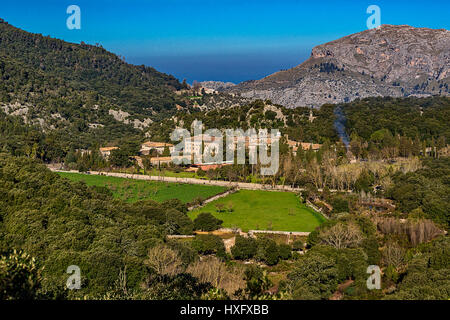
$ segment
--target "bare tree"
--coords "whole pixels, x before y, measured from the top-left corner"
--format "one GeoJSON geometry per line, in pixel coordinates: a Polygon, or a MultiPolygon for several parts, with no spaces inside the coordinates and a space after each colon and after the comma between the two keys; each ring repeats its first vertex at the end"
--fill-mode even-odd
{"type": "Polygon", "coordinates": [[[322,172],[321,167],[317,162],[315,159],[307,166],[307,171],[312,181],[317,189],[322,188],[323,186],[323,176],[322,172]]]}
{"type": "Polygon", "coordinates": [[[187,268],[187,272],[191,274],[202,282],[205,283],[209,282],[216,288],[224,289],[230,295],[239,289],[245,287],[245,282],[243,279],[243,269],[238,269],[230,270],[225,264],[216,257],[211,256],[192,264],[187,268]]]}
{"type": "Polygon", "coordinates": [[[421,243],[429,241],[440,235],[444,234],[444,231],[440,229],[435,225],[433,221],[424,219],[414,222],[410,222],[408,226],[408,231],[407,233],[409,237],[412,244],[417,245],[421,243]]]}
{"type": "Polygon", "coordinates": [[[226,210],[224,210],[225,208],[225,204],[223,203],[219,203],[221,202],[215,204],[216,210],[218,212],[222,212],[226,210]]]}
{"type": "Polygon", "coordinates": [[[383,261],[386,266],[392,266],[396,268],[397,270],[402,267],[405,263],[405,249],[399,246],[397,242],[389,242],[383,252],[383,261]]]}
{"type": "Polygon", "coordinates": [[[393,218],[383,218],[379,217],[376,221],[377,223],[377,227],[382,233],[387,234],[406,234],[411,242],[411,244],[415,246],[421,243],[429,241],[440,235],[444,234],[444,231],[438,228],[431,220],[423,219],[419,219],[415,221],[411,220],[404,220],[404,221],[393,218]]]}
{"type": "Polygon", "coordinates": [[[361,242],[363,238],[359,229],[357,225],[351,224],[338,223],[332,227],[321,232],[319,236],[323,243],[334,247],[338,249],[344,248],[355,247],[361,242]]]}
{"type": "Polygon", "coordinates": [[[182,272],[182,262],[180,257],[175,251],[164,245],[160,244],[150,249],[148,255],[148,259],[143,262],[151,268],[156,272],[161,275],[175,275],[182,272]]]}

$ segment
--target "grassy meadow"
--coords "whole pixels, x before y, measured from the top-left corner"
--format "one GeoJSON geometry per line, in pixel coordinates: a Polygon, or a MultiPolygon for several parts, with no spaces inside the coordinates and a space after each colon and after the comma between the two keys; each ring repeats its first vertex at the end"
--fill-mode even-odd
{"type": "Polygon", "coordinates": [[[205,199],[225,191],[226,187],[188,184],[170,183],[155,181],[150,181],[130,179],[106,176],[81,174],[79,173],[57,173],[61,176],[69,179],[73,181],[82,181],[91,186],[104,186],[111,190],[116,198],[119,198],[129,202],[135,202],[141,200],[147,200],[149,199],[160,202],[175,198],[180,200],[184,203],[188,203],[199,197],[205,199]]]}
{"type": "Polygon", "coordinates": [[[188,213],[193,220],[200,212],[208,212],[220,219],[224,221],[223,227],[238,227],[245,231],[257,229],[262,230],[291,231],[309,232],[313,230],[325,220],[322,216],[300,202],[298,198],[294,193],[286,192],[241,190],[228,196],[209,203],[203,207],[188,213]],[[224,210],[218,210],[216,204],[222,204],[224,210]],[[232,206],[232,211],[227,210],[232,206]]]}

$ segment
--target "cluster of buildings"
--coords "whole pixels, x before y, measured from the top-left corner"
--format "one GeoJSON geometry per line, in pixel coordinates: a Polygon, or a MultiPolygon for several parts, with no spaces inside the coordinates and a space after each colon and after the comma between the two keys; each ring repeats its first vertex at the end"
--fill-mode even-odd
{"type": "MultiPolygon", "coordinates": [[[[194,154],[202,154],[210,148],[216,148],[215,142],[217,138],[206,134],[201,135],[191,137],[185,140],[184,149],[180,149],[176,150],[180,155],[176,157],[171,156],[175,150],[175,146],[170,143],[149,141],[142,143],[139,154],[133,157],[137,162],[139,166],[144,167],[143,160],[146,157],[152,166],[170,165],[174,163],[175,158],[182,159],[183,151],[192,154],[192,159],[194,154]]],[[[243,141],[234,136],[234,149],[236,150],[239,144],[243,145],[246,150],[263,147],[268,148],[272,142],[270,137],[261,140],[257,138],[255,139],[249,139],[247,138],[243,141]]],[[[286,135],[288,145],[295,156],[298,149],[318,151],[322,144],[307,143],[290,140],[286,135]]],[[[207,171],[211,169],[215,169],[219,167],[232,164],[232,161],[223,161],[219,163],[206,163],[196,164],[195,161],[191,161],[192,165],[186,171],[196,171],[200,169],[207,171]]],[[[112,146],[110,147],[104,147],[99,149],[101,155],[107,160],[110,156],[112,151],[119,148],[112,146]]],[[[279,135],[274,138],[279,139],[279,135]]],[[[212,149],[208,151],[214,153],[212,149]]]]}
{"type": "Polygon", "coordinates": [[[303,142],[299,142],[291,140],[288,139],[287,142],[289,146],[292,150],[293,154],[296,155],[299,148],[301,148],[305,151],[310,150],[312,150],[316,152],[320,149],[322,145],[320,144],[309,143],[303,142]]]}

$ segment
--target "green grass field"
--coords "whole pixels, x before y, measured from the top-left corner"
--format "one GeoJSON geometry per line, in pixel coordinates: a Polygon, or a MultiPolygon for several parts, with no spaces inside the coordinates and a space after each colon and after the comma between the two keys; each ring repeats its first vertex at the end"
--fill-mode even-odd
{"type": "Polygon", "coordinates": [[[133,202],[150,199],[160,202],[175,198],[180,200],[184,203],[188,203],[198,197],[207,198],[226,190],[226,187],[188,184],[169,183],[154,181],[148,181],[122,178],[106,176],[79,174],[80,173],[57,173],[60,175],[73,181],[83,181],[90,186],[104,186],[111,190],[116,198],[119,198],[129,202],[133,202]]]}
{"type": "Polygon", "coordinates": [[[323,217],[305,205],[301,203],[294,193],[284,192],[259,191],[241,190],[228,196],[209,203],[203,207],[188,213],[193,220],[200,212],[209,212],[218,218],[224,221],[223,227],[238,227],[245,231],[258,229],[261,230],[292,231],[309,232],[313,230],[324,221],[323,217]],[[217,212],[216,203],[224,203],[226,208],[231,202],[234,210],[231,212],[217,212]]]}
{"type": "MultiPolygon", "coordinates": [[[[139,173],[144,174],[150,176],[176,177],[181,178],[189,178],[206,179],[205,177],[201,177],[197,176],[195,172],[187,172],[183,171],[177,172],[169,170],[163,168],[160,170],[153,168],[154,169],[144,171],[143,169],[140,169],[139,173]]],[[[135,174],[137,173],[135,168],[129,168],[127,169],[121,169],[112,171],[112,172],[123,173],[131,174],[135,174]]]]}
{"type": "MultiPolygon", "coordinates": [[[[186,171],[176,172],[162,169],[160,172],[158,169],[153,169],[151,170],[147,170],[144,174],[151,176],[162,176],[169,177],[188,178],[201,178],[197,176],[195,172],[184,172],[186,171]]],[[[140,171],[143,173],[143,170],[140,171]]]]}

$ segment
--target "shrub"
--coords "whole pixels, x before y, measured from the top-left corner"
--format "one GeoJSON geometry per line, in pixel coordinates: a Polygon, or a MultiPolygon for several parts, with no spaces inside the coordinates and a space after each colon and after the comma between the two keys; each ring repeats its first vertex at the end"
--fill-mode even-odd
{"type": "Polygon", "coordinates": [[[260,259],[262,258],[263,261],[269,265],[275,265],[279,262],[280,254],[279,247],[274,240],[264,239],[265,241],[260,240],[259,245],[259,250],[260,248],[263,255],[260,259]]]}
{"type": "Polygon", "coordinates": [[[212,231],[216,230],[220,228],[223,222],[222,220],[218,219],[215,217],[210,213],[200,213],[194,221],[194,226],[195,230],[208,231],[212,231]]]}
{"type": "Polygon", "coordinates": [[[319,236],[319,232],[321,231],[317,228],[311,232],[310,233],[307,238],[307,244],[310,248],[311,247],[315,245],[320,241],[319,236]]]}
{"type": "Polygon", "coordinates": [[[0,256],[0,299],[4,300],[19,299],[34,299],[38,298],[37,291],[40,287],[41,277],[41,270],[37,265],[35,259],[23,251],[18,252],[14,250],[10,255],[0,256]]]}
{"type": "Polygon", "coordinates": [[[264,292],[270,288],[272,284],[270,280],[267,276],[266,270],[265,272],[259,266],[251,265],[246,269],[245,274],[246,287],[245,290],[246,295],[245,299],[254,299],[264,294],[264,292]]]}
{"type": "Polygon", "coordinates": [[[369,264],[374,265],[378,265],[379,262],[381,257],[381,254],[379,250],[378,240],[374,237],[370,237],[365,239],[364,239],[362,243],[362,247],[365,252],[366,253],[368,258],[367,259],[369,264]]]}
{"type": "Polygon", "coordinates": [[[183,213],[187,213],[188,211],[186,204],[184,204],[181,200],[177,199],[171,199],[165,201],[161,204],[164,209],[174,209],[183,213]]]}
{"type": "Polygon", "coordinates": [[[291,273],[288,274],[288,281],[291,286],[291,294],[294,299],[309,300],[328,299],[332,293],[336,290],[338,283],[338,271],[336,267],[336,261],[332,257],[311,251],[313,252],[308,252],[306,258],[299,259],[291,273]]]}
{"type": "Polygon", "coordinates": [[[282,260],[286,260],[290,258],[291,258],[292,254],[292,249],[290,245],[285,244],[281,244],[278,246],[279,256],[282,260]]]}
{"type": "Polygon", "coordinates": [[[204,203],[204,199],[201,197],[198,197],[194,198],[191,204],[194,205],[200,206],[204,203]]]}
{"type": "Polygon", "coordinates": [[[174,209],[169,209],[166,213],[166,231],[170,234],[181,234],[188,235],[193,233],[193,229],[194,225],[191,219],[185,214],[178,211],[174,209]]]}
{"type": "Polygon", "coordinates": [[[362,191],[369,192],[371,191],[371,187],[374,183],[375,179],[373,173],[372,173],[367,170],[363,170],[358,179],[356,180],[355,185],[355,190],[358,192],[362,191]]]}
{"type": "Polygon", "coordinates": [[[292,246],[293,250],[300,251],[298,250],[302,250],[304,249],[304,245],[303,241],[299,240],[297,240],[293,242],[292,246]]]}
{"type": "Polygon", "coordinates": [[[211,284],[207,283],[201,283],[198,279],[187,273],[181,273],[173,276],[167,275],[161,276],[149,275],[148,277],[141,287],[142,287],[143,291],[137,298],[141,300],[198,300],[212,288],[211,284]]]}
{"type": "Polygon", "coordinates": [[[235,241],[235,245],[231,248],[231,252],[234,259],[244,260],[253,258],[256,254],[257,250],[257,242],[255,239],[251,238],[247,238],[237,235],[235,241]]]}
{"type": "Polygon", "coordinates": [[[292,253],[292,259],[294,260],[296,260],[301,259],[299,258],[303,255],[299,254],[299,252],[295,251],[292,253]]]}
{"type": "Polygon", "coordinates": [[[202,254],[215,254],[220,257],[225,257],[226,253],[224,244],[221,238],[217,236],[208,234],[206,235],[197,235],[195,239],[194,239],[192,243],[192,247],[198,252],[202,254]]]}
{"type": "Polygon", "coordinates": [[[225,210],[225,204],[218,202],[220,203],[215,204],[216,210],[216,211],[220,213],[220,212],[224,212],[225,210]]]}
{"type": "Polygon", "coordinates": [[[349,212],[349,205],[347,200],[343,198],[339,197],[337,197],[333,199],[332,198],[331,203],[330,203],[333,208],[333,213],[348,212],[349,212]]]}
{"type": "Polygon", "coordinates": [[[169,239],[166,243],[169,248],[177,252],[177,253],[181,259],[184,267],[186,267],[190,264],[194,262],[195,262],[198,257],[197,251],[193,248],[189,242],[179,241],[175,239],[169,239]]]}
{"type": "Polygon", "coordinates": [[[230,296],[239,289],[245,287],[245,283],[243,279],[243,269],[234,270],[227,267],[226,263],[215,257],[210,256],[200,261],[195,262],[188,267],[187,272],[191,274],[203,283],[211,283],[215,287],[226,291],[228,297],[230,296]]]}
{"type": "Polygon", "coordinates": [[[319,243],[320,241],[319,235],[321,231],[327,228],[334,226],[337,222],[336,220],[326,220],[326,221],[322,223],[322,225],[318,227],[309,234],[306,242],[309,247],[311,247],[319,243]]]}

